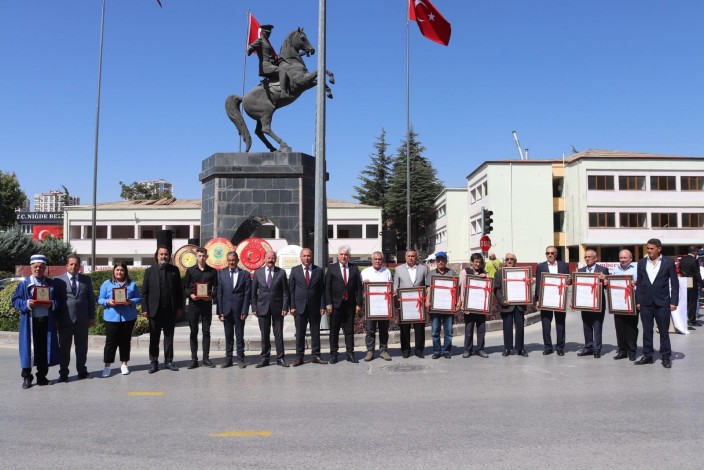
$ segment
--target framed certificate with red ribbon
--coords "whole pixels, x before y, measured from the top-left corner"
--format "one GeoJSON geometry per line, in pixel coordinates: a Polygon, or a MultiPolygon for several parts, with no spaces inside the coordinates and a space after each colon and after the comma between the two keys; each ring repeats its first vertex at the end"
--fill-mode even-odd
{"type": "Polygon", "coordinates": [[[483,277],[471,275],[467,275],[464,284],[464,296],[463,309],[465,312],[486,315],[490,312],[492,302],[494,286],[494,279],[489,277],[483,277]]]}
{"type": "Polygon", "coordinates": [[[608,295],[608,304],[609,312],[613,314],[636,315],[635,289],[632,285],[632,276],[628,275],[611,275],[605,277],[608,281],[607,289],[608,295]]]}
{"type": "Polygon", "coordinates": [[[567,310],[567,295],[570,276],[567,274],[553,274],[543,272],[540,284],[540,303],[539,308],[543,310],[548,310],[564,312],[567,310]]]}
{"type": "Polygon", "coordinates": [[[32,296],[32,298],[37,305],[51,305],[50,287],[44,286],[40,286],[34,285],[32,296]]]}
{"type": "Polygon", "coordinates": [[[210,300],[210,296],[208,290],[208,282],[194,282],[194,290],[195,298],[201,300],[210,300]]]}
{"type": "Polygon", "coordinates": [[[432,275],[430,282],[430,304],[429,313],[438,314],[454,314],[457,302],[458,276],[452,276],[432,275]]]}
{"type": "Polygon", "coordinates": [[[504,267],[502,271],[502,290],[504,294],[504,299],[511,305],[524,305],[532,303],[532,267],[527,266],[523,267],[504,267]]]}
{"type": "Polygon", "coordinates": [[[414,287],[412,288],[400,288],[397,290],[397,294],[399,302],[399,323],[425,323],[426,319],[424,287],[414,287]]]}
{"type": "Polygon", "coordinates": [[[573,309],[584,311],[602,311],[602,301],[603,285],[599,277],[599,273],[590,273],[576,272],[572,274],[572,288],[571,305],[573,309]]]}
{"type": "Polygon", "coordinates": [[[364,283],[365,293],[365,320],[391,320],[392,304],[391,300],[392,294],[391,283],[387,282],[370,282],[364,283]]]}

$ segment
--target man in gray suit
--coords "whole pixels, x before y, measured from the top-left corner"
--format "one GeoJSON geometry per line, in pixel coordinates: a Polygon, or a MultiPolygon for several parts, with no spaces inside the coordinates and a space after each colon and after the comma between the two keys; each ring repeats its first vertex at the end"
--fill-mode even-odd
{"type": "Polygon", "coordinates": [[[92,282],[88,276],[79,273],[81,262],[79,256],[74,254],[68,257],[66,267],[66,273],[55,278],[56,284],[60,287],[62,298],[59,321],[60,367],[58,382],[68,382],[68,378],[72,340],[75,345],[76,367],[79,379],[93,378],[87,371],[86,362],[88,343],[88,329],[94,324],[96,312],[95,305],[96,305],[92,282]]]}
{"type": "MultiPolygon", "coordinates": [[[[423,265],[417,265],[417,251],[410,249],[405,252],[405,264],[400,265],[396,268],[394,277],[393,290],[396,296],[399,288],[404,288],[425,287],[425,281],[427,274],[427,268],[423,265]]],[[[424,358],[425,336],[425,323],[412,323],[415,333],[415,355],[420,358],[424,358]]],[[[410,357],[411,350],[410,341],[410,334],[411,324],[401,324],[400,327],[401,346],[403,357],[406,358],[410,357]]],[[[424,288],[421,292],[425,292],[424,288]]]]}
{"type": "Polygon", "coordinates": [[[276,253],[268,250],[265,254],[265,265],[255,271],[252,281],[252,313],[257,316],[260,329],[262,346],[261,355],[261,362],[254,367],[258,368],[269,366],[271,352],[270,333],[273,326],[277,357],[277,365],[284,367],[289,367],[285,360],[283,334],[283,323],[289,309],[289,289],[286,272],[275,265],[276,261],[276,253]]]}

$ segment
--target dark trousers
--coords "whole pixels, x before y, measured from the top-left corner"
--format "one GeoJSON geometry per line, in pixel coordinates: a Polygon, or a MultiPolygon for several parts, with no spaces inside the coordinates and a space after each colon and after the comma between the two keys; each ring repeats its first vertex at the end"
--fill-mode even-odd
{"type": "Polygon", "coordinates": [[[556,327],[557,341],[554,348],[558,351],[564,351],[565,343],[565,329],[566,313],[548,310],[541,310],[540,314],[542,326],[544,349],[552,351],[553,347],[551,331],[553,316],[554,315],[556,327]]]}
{"type": "MultiPolygon", "coordinates": [[[[237,356],[240,360],[244,360],[245,355],[244,350],[245,345],[244,338],[244,332],[245,320],[242,320],[238,314],[232,312],[224,317],[224,328],[226,343],[226,357],[230,359],[233,357],[233,352],[236,341],[236,348],[237,356]]],[[[205,351],[205,344],[204,347],[204,358],[208,358],[205,351]]]]}
{"type": "Polygon", "coordinates": [[[339,348],[339,331],[342,326],[345,340],[346,353],[354,353],[354,333],[355,305],[351,300],[341,302],[340,307],[334,309],[331,317],[329,339],[331,353],[337,353],[339,348]]]}
{"type": "Polygon", "coordinates": [[[581,313],[583,324],[583,328],[585,340],[585,344],[584,349],[587,351],[601,352],[602,344],[602,331],[605,314],[602,312],[582,311],[581,313]]]}
{"type": "Polygon", "coordinates": [[[689,322],[696,322],[697,306],[698,297],[699,293],[699,288],[687,288],[687,314],[689,322]]]}
{"type": "Polygon", "coordinates": [[[614,321],[616,332],[618,351],[624,353],[635,354],[637,349],[638,327],[638,314],[630,315],[618,314],[614,314],[614,321]]]}
{"type": "Polygon", "coordinates": [[[271,347],[270,336],[272,328],[274,333],[276,352],[276,359],[284,359],[283,323],[284,319],[280,312],[275,313],[270,313],[266,315],[260,315],[258,319],[261,335],[262,350],[260,355],[264,359],[269,359],[271,355],[271,347]]]}
{"type": "Polygon", "coordinates": [[[422,352],[425,347],[425,323],[415,323],[411,324],[400,324],[400,339],[402,351],[410,352],[411,348],[411,328],[413,326],[415,343],[415,350],[418,352],[422,352]]]}
{"type": "Polygon", "coordinates": [[[470,352],[476,352],[485,348],[486,317],[486,315],[471,313],[473,314],[464,314],[465,326],[465,331],[464,350],[470,352]],[[473,339],[475,327],[477,334],[477,345],[474,349],[473,339]]]}
{"type": "Polygon", "coordinates": [[[389,334],[388,332],[389,328],[389,320],[368,320],[365,325],[366,329],[366,333],[365,342],[367,351],[374,351],[376,342],[376,330],[378,327],[379,333],[379,350],[382,352],[387,350],[389,334]]]}
{"type": "Polygon", "coordinates": [[[516,333],[515,336],[515,348],[520,351],[524,349],[524,311],[516,307],[511,312],[501,312],[501,316],[503,321],[503,332],[504,348],[509,350],[514,349],[513,326],[515,324],[516,333]]]}
{"type": "Polygon", "coordinates": [[[300,312],[295,315],[296,349],[296,354],[297,358],[303,358],[305,351],[305,337],[308,325],[310,324],[311,339],[312,345],[312,354],[315,356],[320,357],[320,328],[321,316],[319,311],[310,313],[307,308],[304,312],[300,312]]]}
{"type": "MultiPolygon", "coordinates": [[[[48,372],[48,342],[47,338],[48,334],[48,317],[43,317],[41,318],[32,318],[32,335],[34,359],[34,363],[37,370],[36,374],[37,378],[46,376],[48,372]]],[[[29,368],[23,368],[21,374],[22,377],[31,377],[31,367],[29,368]]]]}
{"type": "Polygon", "coordinates": [[[104,322],[105,328],[105,341],[103,362],[110,364],[114,362],[116,349],[117,350],[119,346],[119,356],[121,362],[128,362],[130,359],[132,332],[136,320],[122,322],[104,322]]]}
{"type": "Polygon", "coordinates": [[[191,359],[198,359],[198,343],[199,321],[202,321],[202,343],[203,359],[209,359],[210,341],[210,331],[212,320],[212,303],[206,301],[206,305],[197,305],[189,304],[187,313],[190,330],[190,339],[191,359]]]}
{"type": "Polygon", "coordinates": [[[159,345],[162,329],[164,336],[164,356],[165,362],[173,362],[173,341],[175,325],[175,317],[174,312],[163,310],[158,310],[156,315],[149,318],[150,326],[150,334],[149,353],[150,361],[154,363],[158,362],[159,356],[159,345]]]}
{"type": "Polygon", "coordinates": [[[87,374],[86,362],[88,346],[88,324],[68,321],[60,323],[59,334],[60,356],[60,375],[68,377],[71,354],[72,341],[75,343],[76,369],[79,374],[87,374]]]}
{"type": "Polygon", "coordinates": [[[650,357],[654,354],[653,341],[653,333],[654,321],[657,325],[659,330],[660,340],[660,353],[663,358],[669,358],[671,354],[671,346],[669,336],[669,329],[671,312],[669,306],[641,305],[641,309],[640,314],[643,327],[643,352],[644,356],[650,357]]]}

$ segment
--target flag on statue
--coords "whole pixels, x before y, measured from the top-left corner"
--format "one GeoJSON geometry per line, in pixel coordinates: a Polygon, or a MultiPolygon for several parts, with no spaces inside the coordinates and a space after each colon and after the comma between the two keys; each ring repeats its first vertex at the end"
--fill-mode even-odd
{"type": "Polygon", "coordinates": [[[451,25],[442,15],[429,0],[409,0],[409,7],[408,16],[409,20],[416,21],[422,35],[434,42],[448,46],[451,34],[451,25]]]}
{"type": "Polygon", "coordinates": [[[260,37],[260,24],[251,13],[249,13],[248,32],[248,39],[247,43],[248,47],[260,37]]]}

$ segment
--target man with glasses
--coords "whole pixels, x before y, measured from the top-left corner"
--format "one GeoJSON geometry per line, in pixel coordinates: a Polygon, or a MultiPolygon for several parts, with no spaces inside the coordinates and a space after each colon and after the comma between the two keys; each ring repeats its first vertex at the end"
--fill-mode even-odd
{"type": "MultiPolygon", "coordinates": [[[[366,320],[366,342],[367,352],[364,361],[367,362],[373,360],[376,340],[376,329],[379,329],[380,357],[388,362],[392,359],[387,350],[388,340],[389,320],[373,320],[366,320]]],[[[376,283],[392,283],[392,278],[391,273],[383,264],[384,257],[381,252],[377,251],[372,254],[372,266],[366,268],[361,272],[361,276],[363,283],[375,282],[376,283]]]]}
{"type": "Polygon", "coordinates": [[[357,266],[349,262],[351,254],[351,247],[346,244],[338,248],[338,262],[329,265],[325,278],[326,302],[326,310],[331,315],[329,339],[330,349],[330,364],[338,363],[339,333],[341,326],[344,333],[347,361],[353,363],[359,363],[354,354],[354,323],[355,315],[361,312],[361,306],[363,294],[363,287],[360,272],[357,266]]]}
{"type": "Polygon", "coordinates": [[[510,355],[514,347],[513,334],[513,328],[514,322],[516,331],[515,338],[515,347],[519,356],[528,357],[528,353],[524,350],[524,321],[525,305],[510,305],[504,292],[503,286],[504,268],[508,268],[515,267],[517,262],[516,254],[511,253],[507,253],[504,259],[505,265],[495,273],[495,277],[494,290],[503,322],[503,328],[504,350],[502,356],[506,357],[510,355]]]}
{"type": "MultiPolygon", "coordinates": [[[[602,330],[605,313],[604,293],[602,288],[601,310],[594,309],[581,311],[585,341],[585,346],[576,354],[581,357],[591,355],[595,358],[601,358],[602,336],[602,330]]],[[[595,275],[594,283],[604,284],[605,276],[610,272],[607,268],[596,264],[598,259],[596,251],[592,249],[586,249],[584,256],[585,264],[587,265],[577,270],[581,273],[590,273],[595,275]]]]}
{"type": "MultiPolygon", "coordinates": [[[[618,351],[614,358],[616,360],[625,359],[627,356],[630,361],[635,361],[636,355],[638,332],[638,314],[636,310],[633,315],[615,314],[614,319],[617,341],[618,351]]],[[[613,275],[627,276],[631,276],[633,284],[637,281],[637,270],[636,265],[632,263],[632,253],[628,250],[623,249],[619,253],[619,262],[621,263],[614,268],[613,275]]]]}
{"type": "MultiPolygon", "coordinates": [[[[557,311],[547,310],[540,309],[540,312],[543,335],[544,348],[543,355],[549,355],[555,350],[558,356],[564,356],[565,338],[565,329],[566,313],[557,311]],[[554,315],[556,327],[557,341],[554,349],[551,334],[552,321],[554,315]]],[[[548,246],[545,251],[546,261],[538,264],[536,271],[536,285],[534,297],[535,307],[540,308],[540,300],[541,291],[542,273],[559,274],[569,274],[569,268],[567,263],[557,260],[558,252],[556,246],[548,246]]],[[[568,279],[567,284],[571,283],[568,279]]]]}

